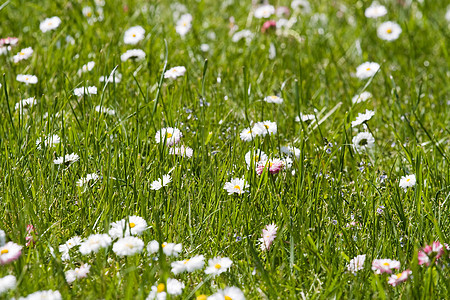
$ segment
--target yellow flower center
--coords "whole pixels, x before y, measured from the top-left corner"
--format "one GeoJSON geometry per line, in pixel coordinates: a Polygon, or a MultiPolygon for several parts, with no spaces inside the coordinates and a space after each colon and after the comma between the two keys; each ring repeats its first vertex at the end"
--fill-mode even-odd
{"type": "Polygon", "coordinates": [[[24,52],[20,52],[19,55],[25,55],[25,53],[24,52]]]}
{"type": "Polygon", "coordinates": [[[388,266],[391,265],[387,262],[383,263],[384,266],[388,266]]]}
{"type": "Polygon", "coordinates": [[[252,132],[252,130],[250,130],[246,133],[251,134],[252,132]]]}
{"type": "Polygon", "coordinates": [[[398,273],[400,274],[396,274],[398,280],[402,275],[402,273],[398,273]]]}
{"type": "Polygon", "coordinates": [[[405,181],[409,182],[411,179],[409,178],[405,181]]]}
{"type": "Polygon", "coordinates": [[[174,135],[172,133],[167,133],[167,138],[170,138],[174,135]]]}
{"type": "Polygon", "coordinates": [[[164,292],[165,288],[165,284],[164,283],[160,283],[159,285],[158,283],[157,289],[157,293],[159,293],[164,292]]]}
{"type": "Polygon", "coordinates": [[[1,250],[0,254],[5,254],[9,253],[9,250],[8,249],[4,249],[2,250],[1,250]]]}
{"type": "Polygon", "coordinates": [[[220,264],[216,264],[214,267],[217,269],[220,269],[221,267],[221,265],[220,264]]]}
{"type": "Polygon", "coordinates": [[[131,223],[129,224],[130,228],[133,228],[137,225],[135,223],[131,223]]]}
{"type": "Polygon", "coordinates": [[[132,37],[136,37],[136,34],[132,34],[132,37]]]}
{"type": "Polygon", "coordinates": [[[207,300],[207,296],[203,294],[198,296],[197,295],[196,300],[207,300]]]}
{"type": "Polygon", "coordinates": [[[166,244],[162,244],[162,246],[161,244],[162,248],[166,247],[166,244]]]}
{"type": "Polygon", "coordinates": [[[184,259],[184,264],[188,264],[186,263],[190,260],[188,259],[186,259],[185,261],[184,259]]]}
{"type": "Polygon", "coordinates": [[[87,12],[87,17],[91,17],[92,16],[92,12],[87,12]]]}
{"type": "Polygon", "coordinates": [[[371,69],[372,68],[367,68],[366,71],[370,71],[371,69]]]}
{"type": "Polygon", "coordinates": [[[230,296],[226,295],[225,295],[224,299],[227,300],[232,300],[232,298],[230,296]]]}
{"type": "Polygon", "coordinates": [[[390,34],[392,33],[392,29],[389,28],[389,30],[388,28],[386,32],[389,34],[390,34]]]}
{"type": "Polygon", "coordinates": [[[265,128],[268,129],[269,129],[269,126],[268,125],[264,125],[265,128]]]}
{"type": "Polygon", "coordinates": [[[235,184],[234,189],[239,189],[240,190],[241,189],[237,184],[236,186],[235,184]]]}

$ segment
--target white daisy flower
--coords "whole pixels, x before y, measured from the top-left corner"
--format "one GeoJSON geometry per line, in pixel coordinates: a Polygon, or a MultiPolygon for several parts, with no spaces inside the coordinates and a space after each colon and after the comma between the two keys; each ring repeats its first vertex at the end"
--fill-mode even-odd
{"type": "Polygon", "coordinates": [[[15,104],[15,110],[19,110],[20,112],[25,111],[25,113],[28,109],[37,104],[37,101],[35,97],[31,97],[31,98],[24,99],[15,104]]]}
{"type": "Polygon", "coordinates": [[[108,233],[113,239],[120,238],[132,235],[141,235],[148,227],[147,222],[142,217],[138,216],[130,216],[127,220],[123,219],[116,222],[111,223],[111,227],[108,233]]]}
{"type": "Polygon", "coordinates": [[[290,156],[296,156],[294,157],[299,158],[301,153],[300,149],[297,148],[293,146],[284,146],[280,147],[280,149],[281,152],[290,156]]]}
{"type": "Polygon", "coordinates": [[[370,110],[366,109],[365,113],[359,113],[355,121],[352,121],[352,127],[355,127],[369,120],[374,116],[375,112],[370,110]]]}
{"type": "Polygon", "coordinates": [[[162,188],[163,187],[167,186],[172,180],[171,176],[168,173],[167,175],[163,175],[162,180],[160,177],[159,179],[152,182],[151,185],[150,189],[153,190],[158,190],[162,188]]]}
{"type": "Polygon", "coordinates": [[[80,70],[78,70],[78,75],[82,75],[80,74],[91,71],[94,67],[95,66],[95,62],[93,61],[91,61],[86,64],[82,66],[80,70]]]}
{"type": "Polygon", "coordinates": [[[124,43],[127,44],[135,45],[136,44],[140,41],[144,39],[145,35],[145,31],[143,27],[139,26],[134,26],[125,31],[124,38],[124,43]]]}
{"type": "Polygon", "coordinates": [[[366,79],[371,77],[375,75],[379,69],[380,67],[381,66],[377,63],[373,62],[366,62],[357,67],[356,72],[356,77],[362,80],[362,79],[366,79]]]}
{"type": "Polygon", "coordinates": [[[182,292],[185,287],[184,283],[175,279],[169,278],[168,278],[166,284],[167,282],[167,286],[163,283],[161,283],[156,286],[152,286],[151,291],[146,300],[154,300],[152,299],[161,300],[165,300],[168,294],[173,296],[177,296],[182,294],[182,292]]]}
{"type": "Polygon", "coordinates": [[[182,157],[186,157],[191,158],[193,155],[193,149],[189,147],[186,147],[182,145],[179,147],[173,147],[169,149],[169,154],[174,155],[178,155],[182,157]]]}
{"type": "Polygon", "coordinates": [[[131,60],[140,61],[145,59],[146,55],[144,51],[140,49],[132,49],[127,51],[121,55],[121,60],[124,62],[128,60],[131,60]]]}
{"type": "Polygon", "coordinates": [[[176,261],[171,263],[172,271],[175,275],[186,271],[189,272],[193,272],[197,270],[202,269],[205,263],[204,260],[204,256],[202,255],[196,255],[198,256],[191,257],[191,258],[180,261],[176,261]]]}
{"type": "Polygon", "coordinates": [[[122,74],[115,72],[113,73],[112,73],[108,76],[101,76],[99,79],[100,82],[104,82],[117,83],[121,82],[122,78],[122,74]]]}
{"type": "Polygon", "coordinates": [[[82,241],[82,240],[79,236],[75,236],[73,237],[68,240],[67,240],[65,244],[68,248],[69,249],[73,248],[73,247],[81,245],[82,241]]]}
{"type": "Polygon", "coordinates": [[[358,271],[363,269],[366,256],[365,254],[363,255],[359,255],[350,260],[349,264],[347,266],[348,271],[354,273],[355,273],[358,271]]]}
{"type": "Polygon", "coordinates": [[[169,243],[165,242],[161,245],[161,246],[165,255],[168,256],[173,256],[177,257],[182,250],[182,244],[169,243]]]}
{"type": "Polygon", "coordinates": [[[184,76],[185,72],[186,72],[186,68],[183,66],[177,66],[170,69],[164,73],[164,78],[176,79],[177,77],[184,76]]]}
{"type": "Polygon", "coordinates": [[[13,61],[14,63],[18,63],[20,61],[25,60],[31,57],[33,53],[33,49],[30,47],[23,49],[15,55],[13,57],[13,61]]]}
{"type": "Polygon", "coordinates": [[[254,35],[250,30],[244,29],[244,30],[236,32],[232,37],[232,42],[236,42],[235,43],[241,40],[241,39],[245,39],[248,44],[252,39],[254,35]]]}
{"type": "Polygon", "coordinates": [[[144,247],[144,242],[140,239],[136,237],[130,236],[126,236],[128,237],[121,238],[116,242],[113,244],[113,248],[112,249],[115,254],[119,256],[130,256],[134,255],[138,253],[141,253],[144,247]]]}
{"type": "Polygon", "coordinates": [[[262,18],[268,18],[275,13],[275,9],[274,6],[267,4],[268,5],[263,5],[256,8],[254,14],[255,18],[261,19],[262,18]]]}
{"type": "Polygon", "coordinates": [[[249,186],[243,178],[233,178],[230,182],[226,182],[224,186],[224,188],[228,193],[228,195],[236,194],[240,195],[248,191],[244,190],[250,187],[249,186]]]}
{"type": "Polygon", "coordinates": [[[262,132],[261,128],[257,127],[253,127],[252,129],[248,128],[245,128],[245,129],[241,131],[240,136],[241,140],[245,141],[246,142],[251,141],[257,136],[262,134],[262,132]]]}
{"type": "Polygon", "coordinates": [[[231,266],[232,262],[229,258],[225,257],[224,258],[220,257],[216,257],[208,260],[208,266],[205,270],[205,274],[211,274],[215,276],[227,271],[231,266]]]}
{"type": "Polygon", "coordinates": [[[311,12],[311,8],[310,3],[306,0],[293,0],[291,3],[291,8],[296,11],[302,10],[305,13],[309,13],[311,12]]]}
{"type": "Polygon", "coordinates": [[[88,20],[88,24],[92,24],[98,20],[94,17],[94,12],[93,8],[89,6],[86,6],[82,8],[82,13],[86,18],[88,20]]]}
{"type": "Polygon", "coordinates": [[[224,288],[226,289],[220,290],[216,293],[208,297],[207,300],[244,300],[246,299],[243,293],[239,288],[232,286],[233,287],[228,287],[224,288]]]}
{"type": "Polygon", "coordinates": [[[200,50],[203,52],[208,52],[210,50],[210,46],[207,44],[201,44],[200,46],[200,50]]]}
{"type": "Polygon", "coordinates": [[[80,187],[81,187],[86,184],[90,182],[91,181],[95,181],[100,177],[95,173],[91,173],[93,174],[87,174],[85,178],[81,178],[77,181],[76,185],[80,187]]]}
{"type": "Polygon", "coordinates": [[[59,17],[55,16],[54,17],[48,18],[47,18],[43,21],[40,24],[40,29],[42,32],[46,32],[58,28],[61,23],[61,19],[59,17]]]}
{"type": "Polygon", "coordinates": [[[372,98],[372,94],[370,92],[366,91],[365,91],[358,95],[355,95],[352,99],[352,103],[356,104],[359,103],[364,102],[371,98],[372,98]]]}
{"type": "Polygon", "coordinates": [[[63,157],[59,157],[53,161],[55,165],[64,164],[62,163],[69,164],[75,162],[79,160],[79,156],[77,154],[73,153],[69,154],[67,154],[63,157]]]}
{"type": "Polygon", "coordinates": [[[255,166],[260,162],[269,160],[268,159],[268,157],[262,150],[256,149],[255,150],[251,151],[253,150],[248,151],[245,155],[245,161],[247,165],[248,168],[250,168],[252,164],[252,157],[253,159],[253,166],[255,166]]]}
{"type": "Polygon", "coordinates": [[[81,97],[84,95],[96,95],[97,93],[97,87],[93,86],[88,86],[90,87],[83,87],[74,89],[74,95],[79,96],[77,97],[81,97]]]}
{"type": "Polygon", "coordinates": [[[167,146],[172,146],[178,143],[181,139],[182,135],[181,131],[177,128],[167,127],[168,128],[163,128],[156,133],[155,138],[156,143],[164,143],[164,141],[167,146]]]}
{"type": "Polygon", "coordinates": [[[16,260],[20,257],[21,253],[22,246],[10,241],[1,247],[0,248],[0,265],[4,265],[16,260]]]}
{"type": "Polygon", "coordinates": [[[361,132],[356,135],[352,140],[354,148],[359,152],[362,152],[371,148],[374,147],[375,140],[371,133],[367,132],[361,132]]]}
{"type": "Polygon", "coordinates": [[[302,121],[303,122],[307,122],[311,121],[312,124],[315,120],[315,115],[311,114],[304,114],[300,113],[300,116],[296,116],[295,121],[298,122],[302,121]]]}
{"type": "Polygon", "coordinates": [[[398,24],[394,22],[389,21],[383,23],[379,26],[377,30],[377,34],[380,39],[388,41],[392,41],[398,39],[398,38],[402,32],[401,28],[398,24]]]}
{"type": "Polygon", "coordinates": [[[38,150],[41,150],[43,145],[46,147],[50,148],[60,143],[60,138],[58,135],[54,134],[55,135],[50,135],[44,138],[38,138],[36,141],[36,145],[38,150]]]}
{"type": "Polygon", "coordinates": [[[268,224],[262,231],[262,237],[257,240],[260,242],[260,247],[262,251],[269,251],[272,244],[276,237],[278,228],[275,224],[268,224]]]}
{"type": "Polygon", "coordinates": [[[96,253],[102,248],[104,248],[109,247],[112,241],[110,236],[106,234],[93,234],[88,237],[85,241],[81,243],[79,250],[82,255],[86,255],[92,253],[96,253]]]}
{"type": "Polygon", "coordinates": [[[277,126],[276,122],[272,122],[267,120],[267,121],[258,122],[253,126],[252,131],[261,132],[261,135],[265,136],[267,134],[271,135],[272,134],[276,134],[277,132],[277,126]]]}
{"type": "Polygon", "coordinates": [[[0,295],[1,295],[9,290],[15,289],[16,287],[17,281],[15,276],[11,275],[8,275],[0,279],[0,295]]]}
{"type": "Polygon", "coordinates": [[[147,248],[147,252],[148,250],[149,254],[153,254],[158,252],[159,250],[159,244],[156,240],[152,240],[152,241],[148,243],[147,248]]]}
{"type": "Polygon", "coordinates": [[[74,268],[76,269],[66,271],[65,274],[66,281],[70,284],[76,280],[77,279],[85,278],[89,272],[91,267],[89,264],[84,264],[79,267],[80,268],[74,268]]]}
{"type": "Polygon", "coordinates": [[[24,297],[20,297],[19,300],[44,300],[42,299],[49,300],[62,300],[62,297],[59,291],[48,290],[44,290],[42,291],[38,291],[28,295],[29,296],[24,297]]]}
{"type": "Polygon", "coordinates": [[[264,98],[264,101],[268,103],[272,103],[279,104],[283,103],[283,98],[281,98],[277,96],[271,95],[273,96],[268,96],[264,98]]]}
{"type": "Polygon", "coordinates": [[[115,115],[115,110],[107,108],[103,106],[102,106],[99,105],[95,107],[95,111],[96,111],[103,114],[112,115],[110,116],[115,115]]]}
{"type": "Polygon", "coordinates": [[[38,78],[34,75],[28,75],[18,74],[16,77],[16,79],[17,81],[22,82],[28,84],[36,84],[38,82],[38,78]]]}
{"type": "Polygon", "coordinates": [[[409,187],[413,187],[416,183],[416,178],[414,174],[411,175],[403,176],[402,176],[400,180],[399,186],[404,189],[406,190],[409,187]]]}
{"type": "Polygon", "coordinates": [[[192,20],[192,15],[188,14],[183,14],[177,22],[176,25],[175,29],[178,34],[183,37],[189,32],[192,26],[191,24],[192,20]]]}
{"type": "Polygon", "coordinates": [[[373,2],[365,11],[365,16],[368,18],[378,18],[383,16],[387,14],[387,10],[385,6],[381,5],[376,2],[373,2]]]}

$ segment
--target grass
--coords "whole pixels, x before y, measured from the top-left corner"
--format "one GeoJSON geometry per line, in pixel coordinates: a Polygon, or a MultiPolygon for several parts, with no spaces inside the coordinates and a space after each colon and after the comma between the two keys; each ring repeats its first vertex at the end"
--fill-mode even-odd
{"type": "MultiPolygon", "coordinates": [[[[21,258],[0,268],[0,278],[9,274],[17,276],[17,288],[0,297],[17,297],[48,289],[59,290],[64,299],[145,299],[153,285],[170,277],[179,279],[187,285],[180,298],[211,294],[226,286],[238,286],[249,299],[314,298],[446,299],[450,293],[448,254],[429,266],[418,266],[418,250],[436,240],[449,243],[450,139],[448,27],[445,1],[386,1],[388,15],[376,20],[363,16],[371,1],[311,1],[312,13],[302,12],[286,37],[259,31],[263,21],[251,17],[249,2],[186,1],[187,12],[193,15],[192,29],[183,39],[175,32],[174,5],[169,1],[110,0],[103,8],[104,20],[89,25],[81,10],[87,5],[95,9],[94,1],[15,1],[0,6],[0,37],[17,36],[20,42],[10,53],[0,56],[2,77],[0,99],[0,194],[1,226],[9,240],[25,246],[26,226],[32,223],[37,232],[36,243],[22,249],[21,258]],[[94,255],[74,254],[71,261],[62,261],[57,247],[76,235],[85,238],[94,233],[107,233],[110,223],[134,214],[143,217],[150,226],[141,237],[145,243],[153,240],[183,243],[182,259],[198,254],[229,257],[234,263],[228,271],[212,279],[202,271],[174,276],[170,271],[170,258],[154,259],[146,253],[124,258],[117,257],[109,247],[94,255]],[[300,156],[294,159],[292,168],[275,175],[257,175],[253,169],[248,170],[243,155],[255,147],[276,158],[280,155],[280,146],[292,145],[300,149],[300,156]],[[387,284],[387,275],[375,275],[370,266],[375,258],[389,258],[401,261],[401,271],[411,268],[413,276],[395,288],[387,284]],[[375,138],[374,150],[358,153],[352,147],[352,138],[363,128],[351,128],[351,121],[368,108],[377,113],[366,125],[375,138]],[[179,128],[183,134],[181,143],[194,149],[193,158],[170,156],[168,146],[154,142],[156,131],[169,126],[179,128]],[[238,134],[253,123],[266,120],[277,122],[277,134],[243,142],[238,134]],[[389,42],[377,38],[376,27],[387,19],[397,22],[404,30],[397,41],[389,42]],[[262,252],[257,241],[265,224],[276,223],[279,231],[270,251],[262,252]],[[362,81],[353,76],[357,66],[366,61],[377,61],[382,67],[372,79],[362,81]],[[233,177],[245,177],[251,187],[242,195],[228,195],[222,186],[233,177]],[[123,31],[136,24],[145,28],[146,37],[135,46],[123,44],[123,31]],[[63,274],[84,262],[92,265],[89,276],[68,285],[63,274]],[[254,34],[252,41],[233,43],[229,34],[232,15],[240,29],[250,29],[254,34]],[[122,62],[119,55],[131,48],[144,49],[147,58],[140,62],[122,62]],[[360,254],[367,255],[364,269],[354,275],[346,270],[349,260],[360,254]],[[38,23],[50,16],[59,16],[63,21],[58,29],[42,33],[38,23]],[[61,137],[61,144],[37,150],[36,139],[55,133],[61,137]],[[186,75],[175,80],[163,79],[163,71],[178,65],[187,67],[186,75]],[[173,182],[158,191],[150,190],[150,183],[171,171],[173,182]],[[81,159],[69,166],[54,165],[54,158],[75,152],[81,159]],[[14,64],[10,57],[26,46],[35,50],[30,59],[14,64]],[[36,96],[37,105],[22,113],[14,108],[18,100],[36,96]],[[399,187],[400,177],[415,173],[418,183],[405,191],[399,187]],[[93,85],[98,88],[98,95],[73,96],[74,88],[93,85]],[[78,187],[75,182],[90,173],[97,173],[101,179],[86,187],[78,187]],[[122,82],[100,83],[98,78],[115,70],[123,75],[122,82]],[[26,85],[15,80],[17,74],[34,74],[40,79],[36,85],[26,85]],[[352,96],[368,90],[374,97],[364,103],[352,104],[352,96]],[[285,99],[282,105],[264,103],[263,97],[276,94],[285,99]],[[299,113],[315,115],[315,123],[294,122],[299,113]],[[77,75],[77,71],[90,60],[97,63],[92,71],[77,75]],[[114,109],[116,115],[100,114],[93,109],[98,105],[114,109]],[[276,57],[269,59],[269,48],[276,48],[276,57]],[[209,44],[209,52],[201,51],[200,44],[209,44]],[[68,34],[75,39],[74,45],[66,41],[68,34]],[[383,213],[377,213],[378,206],[385,206],[383,213]],[[382,184],[380,175],[388,175],[382,184]]],[[[289,5],[288,1],[277,1],[274,6],[289,5]]]]}

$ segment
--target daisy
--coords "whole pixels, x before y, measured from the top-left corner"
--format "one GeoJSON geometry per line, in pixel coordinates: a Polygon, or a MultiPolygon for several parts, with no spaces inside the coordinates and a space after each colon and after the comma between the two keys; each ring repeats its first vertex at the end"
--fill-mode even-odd
{"type": "Polygon", "coordinates": [[[408,270],[406,270],[400,273],[391,275],[389,278],[388,283],[394,287],[400,283],[401,283],[407,280],[409,275],[412,274],[412,271],[408,270]]]}
{"type": "Polygon", "coordinates": [[[277,126],[276,122],[266,121],[261,121],[263,122],[258,122],[253,126],[252,131],[259,132],[261,132],[261,135],[265,136],[267,134],[271,135],[272,134],[276,134],[277,132],[277,126]]]}
{"type": "Polygon", "coordinates": [[[86,184],[90,181],[95,181],[100,177],[95,173],[91,173],[93,174],[87,174],[85,178],[80,178],[76,183],[77,186],[81,187],[86,184]]]}
{"type": "Polygon", "coordinates": [[[0,39],[0,46],[10,46],[8,47],[14,46],[18,44],[18,38],[12,37],[8,37],[6,38],[0,39]]]}
{"type": "Polygon", "coordinates": [[[279,159],[269,159],[271,160],[261,162],[257,165],[256,169],[256,173],[259,175],[261,175],[265,169],[266,168],[268,169],[271,174],[276,174],[280,172],[285,166],[285,162],[283,160],[279,159]]]}
{"type": "Polygon", "coordinates": [[[150,189],[153,190],[158,190],[162,188],[163,187],[167,186],[172,180],[171,176],[168,173],[167,175],[163,175],[162,180],[160,177],[159,179],[152,182],[151,185],[150,189]]]}
{"type": "Polygon", "coordinates": [[[392,269],[399,269],[400,267],[400,262],[395,260],[387,259],[375,259],[372,263],[372,270],[377,271],[374,273],[378,274],[387,273],[391,274],[392,273],[392,269]]]}
{"type": "Polygon", "coordinates": [[[444,254],[444,250],[443,246],[439,241],[435,241],[430,247],[430,245],[426,245],[418,254],[418,261],[419,265],[427,264],[427,267],[434,258],[437,260],[444,254]]]}
{"type": "Polygon", "coordinates": [[[236,32],[232,37],[232,42],[236,42],[235,43],[241,40],[241,39],[245,39],[248,44],[252,39],[254,35],[250,30],[244,29],[244,30],[236,32]]]}
{"type": "Polygon", "coordinates": [[[81,237],[75,236],[73,237],[68,240],[67,240],[65,244],[68,248],[69,249],[73,248],[73,247],[81,245],[82,241],[81,237]]]}
{"type": "Polygon", "coordinates": [[[283,101],[283,99],[277,96],[271,95],[273,96],[268,96],[264,98],[264,101],[268,103],[270,103],[281,104],[283,101]]]}
{"type": "Polygon", "coordinates": [[[36,145],[38,150],[41,150],[43,145],[46,147],[50,148],[60,143],[60,138],[58,135],[54,134],[55,135],[50,135],[44,138],[38,138],[36,141],[36,145]]]}
{"type": "Polygon", "coordinates": [[[78,268],[72,269],[74,270],[69,270],[65,272],[65,278],[66,280],[69,284],[73,282],[77,279],[85,278],[89,272],[91,267],[89,264],[83,264],[78,268]]]}
{"type": "Polygon", "coordinates": [[[376,2],[373,2],[365,11],[365,16],[368,18],[378,18],[383,16],[387,14],[387,8],[386,10],[385,6],[381,5],[376,2]]]}
{"type": "Polygon", "coordinates": [[[0,295],[1,295],[9,290],[15,289],[17,282],[16,277],[12,275],[8,275],[0,279],[0,295]]]}
{"type": "Polygon", "coordinates": [[[245,300],[245,297],[243,293],[239,288],[233,286],[231,287],[226,287],[225,289],[221,290],[220,290],[216,293],[212,295],[207,298],[209,300],[245,300]]]}
{"type": "Polygon", "coordinates": [[[26,83],[27,85],[30,84],[36,84],[38,82],[38,78],[34,75],[26,75],[20,74],[16,76],[16,80],[20,82],[26,83]]]}
{"type": "Polygon", "coordinates": [[[25,60],[31,57],[33,53],[33,49],[30,47],[29,47],[21,50],[20,52],[13,56],[13,62],[16,63],[17,63],[22,60],[25,60]]]}
{"type": "Polygon", "coordinates": [[[245,128],[245,129],[241,131],[240,136],[241,140],[246,141],[244,142],[252,141],[254,137],[255,137],[262,134],[262,132],[260,128],[259,127],[257,128],[253,127],[252,129],[248,128],[245,128]]]}
{"type": "Polygon", "coordinates": [[[356,77],[362,80],[365,79],[369,78],[375,75],[379,69],[380,67],[381,66],[377,63],[373,62],[366,62],[357,67],[356,72],[356,77]]]}
{"type": "Polygon", "coordinates": [[[257,149],[253,150],[251,150],[246,153],[245,156],[245,160],[248,168],[249,168],[253,165],[257,165],[259,162],[268,160],[268,156],[261,150],[257,149]],[[253,159],[253,163],[252,165],[252,161],[253,159]]]}
{"type": "Polygon", "coordinates": [[[185,72],[186,72],[186,68],[183,66],[177,66],[170,69],[164,73],[164,78],[176,79],[178,77],[184,76],[185,72]]]}
{"type": "Polygon", "coordinates": [[[73,153],[71,154],[67,154],[63,157],[59,157],[53,161],[55,165],[64,164],[62,163],[69,164],[75,162],[79,160],[79,156],[77,154],[73,153]]]}
{"type": "Polygon", "coordinates": [[[74,89],[74,95],[79,96],[77,97],[81,97],[84,95],[96,95],[97,93],[97,87],[93,86],[88,86],[90,87],[83,87],[74,89]]]}
{"type": "Polygon", "coordinates": [[[169,154],[174,155],[178,155],[182,157],[184,157],[191,158],[193,155],[193,149],[189,147],[186,147],[182,145],[179,147],[173,147],[169,149],[169,154]]]}
{"type": "Polygon", "coordinates": [[[191,258],[180,261],[176,261],[171,263],[172,271],[175,275],[186,271],[189,272],[193,272],[197,270],[202,269],[205,263],[204,260],[204,256],[202,255],[196,255],[198,256],[191,257],[191,258]]]}
{"type": "Polygon", "coordinates": [[[20,257],[21,253],[22,246],[19,245],[13,242],[9,242],[4,245],[0,247],[0,265],[4,265],[12,262],[16,260],[20,257]]]}
{"type": "Polygon", "coordinates": [[[95,111],[96,111],[102,114],[113,115],[115,115],[115,110],[111,109],[110,109],[99,105],[95,107],[95,111]]]}
{"type": "Polygon", "coordinates": [[[111,227],[108,233],[113,239],[118,238],[126,237],[132,235],[141,235],[148,227],[147,222],[142,217],[138,216],[130,216],[127,220],[123,219],[116,222],[111,223],[111,227]]]}
{"type": "Polygon", "coordinates": [[[364,123],[369,120],[374,116],[375,112],[370,110],[367,110],[366,108],[366,112],[362,114],[360,112],[358,115],[355,121],[352,121],[352,127],[355,127],[363,123],[364,123]]]}
{"type": "Polygon", "coordinates": [[[147,248],[147,252],[148,250],[149,254],[153,254],[158,252],[159,250],[159,244],[156,240],[152,240],[152,241],[148,243],[147,248]]]}
{"type": "Polygon", "coordinates": [[[93,61],[91,61],[86,64],[82,66],[80,70],[78,70],[78,75],[82,75],[80,74],[91,71],[94,67],[95,66],[95,62],[93,61]]]}
{"type": "Polygon", "coordinates": [[[112,249],[115,254],[119,256],[130,256],[134,255],[138,253],[141,253],[144,247],[144,242],[140,239],[136,237],[128,236],[127,237],[121,238],[116,242],[113,244],[113,248],[112,249]]]}
{"type": "Polygon", "coordinates": [[[290,156],[296,156],[294,157],[299,158],[301,154],[301,150],[293,146],[283,146],[279,148],[281,152],[290,156]]]}
{"type": "Polygon", "coordinates": [[[43,290],[45,291],[38,291],[28,295],[27,297],[20,297],[19,300],[43,300],[41,299],[50,300],[62,300],[62,297],[59,291],[47,290],[43,290]]]}
{"type": "Polygon", "coordinates": [[[132,49],[127,51],[121,55],[121,60],[124,62],[128,60],[140,61],[145,59],[146,55],[144,51],[140,49],[132,49]]]}
{"type": "Polygon", "coordinates": [[[86,18],[88,20],[88,24],[92,25],[93,23],[97,21],[97,20],[94,16],[94,12],[93,8],[89,6],[86,6],[82,8],[82,13],[86,18]]]}
{"type": "Polygon", "coordinates": [[[169,243],[165,242],[161,245],[161,246],[165,255],[168,256],[173,256],[177,257],[182,250],[182,244],[169,243]]]}
{"type": "Polygon", "coordinates": [[[231,195],[235,193],[239,195],[243,194],[244,192],[248,192],[244,189],[249,188],[249,186],[243,178],[233,178],[230,182],[226,182],[224,186],[224,188],[228,193],[228,195],[231,195]]]}
{"type": "Polygon", "coordinates": [[[291,8],[296,11],[303,10],[304,13],[310,13],[311,11],[310,3],[306,0],[293,0],[291,3],[291,8]]]}
{"type": "Polygon", "coordinates": [[[24,99],[17,103],[16,102],[15,109],[16,110],[20,110],[20,112],[25,111],[25,113],[28,109],[37,104],[36,98],[35,97],[31,97],[31,98],[24,99]]]}
{"type": "Polygon", "coordinates": [[[414,174],[411,175],[403,176],[402,176],[400,180],[399,186],[404,189],[406,190],[409,187],[413,187],[416,183],[416,178],[414,174]]]}
{"type": "Polygon", "coordinates": [[[255,18],[261,19],[262,18],[268,18],[273,14],[275,13],[275,9],[274,6],[267,4],[268,5],[263,5],[257,8],[256,9],[254,13],[255,18]]]}
{"type": "Polygon", "coordinates": [[[377,30],[377,34],[380,39],[388,41],[392,41],[398,39],[398,38],[402,32],[401,28],[398,24],[394,22],[389,21],[383,23],[379,26],[377,30]]]}
{"type": "Polygon", "coordinates": [[[316,119],[314,114],[304,114],[300,113],[300,116],[296,116],[295,120],[296,122],[300,122],[300,120],[303,122],[309,122],[313,123],[315,120],[316,119]]]}
{"type": "Polygon", "coordinates": [[[347,266],[348,271],[354,273],[355,273],[358,271],[363,269],[366,256],[365,254],[363,255],[359,255],[350,260],[349,264],[347,266]]]}
{"type": "Polygon", "coordinates": [[[121,82],[122,78],[122,74],[114,72],[115,73],[112,73],[108,76],[101,76],[99,79],[100,82],[106,82],[117,83],[121,82]]]}
{"type": "Polygon", "coordinates": [[[188,14],[183,14],[177,22],[176,25],[175,29],[178,34],[183,37],[189,32],[192,26],[191,24],[192,20],[192,15],[188,14]]]}
{"type": "Polygon", "coordinates": [[[371,133],[367,132],[361,132],[356,135],[352,140],[353,144],[353,146],[358,152],[362,152],[374,147],[375,140],[371,133]]]}
{"type": "Polygon", "coordinates": [[[181,139],[182,135],[181,131],[177,128],[167,127],[168,128],[163,128],[156,133],[155,138],[156,143],[164,143],[168,146],[172,146],[178,143],[181,139]]]}
{"type": "Polygon", "coordinates": [[[352,103],[356,103],[355,104],[367,101],[368,99],[372,98],[372,94],[370,92],[366,91],[365,91],[358,95],[355,95],[352,99],[352,103]]]}
{"type": "Polygon", "coordinates": [[[105,248],[109,246],[110,246],[111,242],[112,241],[110,236],[106,234],[93,234],[88,237],[85,241],[81,243],[79,250],[82,255],[86,255],[92,253],[92,252],[97,253],[101,248],[105,248]]]}
{"type": "Polygon", "coordinates": [[[46,32],[58,28],[61,23],[61,19],[59,17],[55,16],[54,17],[48,18],[47,18],[43,21],[40,24],[40,30],[45,33],[46,32]]]}
{"type": "Polygon", "coordinates": [[[258,239],[260,243],[260,247],[262,251],[269,251],[272,244],[276,237],[278,228],[275,224],[269,224],[271,225],[266,225],[266,226],[262,231],[262,237],[258,239]]]}
{"type": "Polygon", "coordinates": [[[224,258],[220,257],[216,257],[208,260],[208,266],[205,270],[205,274],[210,274],[213,276],[215,276],[227,271],[231,266],[232,262],[229,258],[225,257],[224,258]]]}
{"type": "Polygon", "coordinates": [[[185,287],[184,283],[175,279],[169,278],[168,278],[166,284],[167,282],[167,286],[163,283],[161,283],[156,286],[152,286],[151,291],[146,300],[150,300],[154,299],[161,300],[165,300],[167,296],[167,294],[174,296],[181,295],[183,290],[185,287]]]}
{"type": "Polygon", "coordinates": [[[143,27],[139,26],[134,26],[125,31],[124,38],[124,43],[127,44],[134,45],[138,43],[140,41],[144,39],[145,35],[145,31],[143,27]]]}

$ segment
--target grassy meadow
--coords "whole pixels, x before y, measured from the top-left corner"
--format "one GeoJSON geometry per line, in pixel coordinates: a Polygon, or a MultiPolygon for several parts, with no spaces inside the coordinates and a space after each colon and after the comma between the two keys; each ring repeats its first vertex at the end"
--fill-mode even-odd
{"type": "Polygon", "coordinates": [[[380,0],[378,4],[363,0],[224,1],[64,0],[0,0],[0,230],[0,299],[227,299],[450,299],[450,154],[450,13],[447,1],[380,0]]]}

